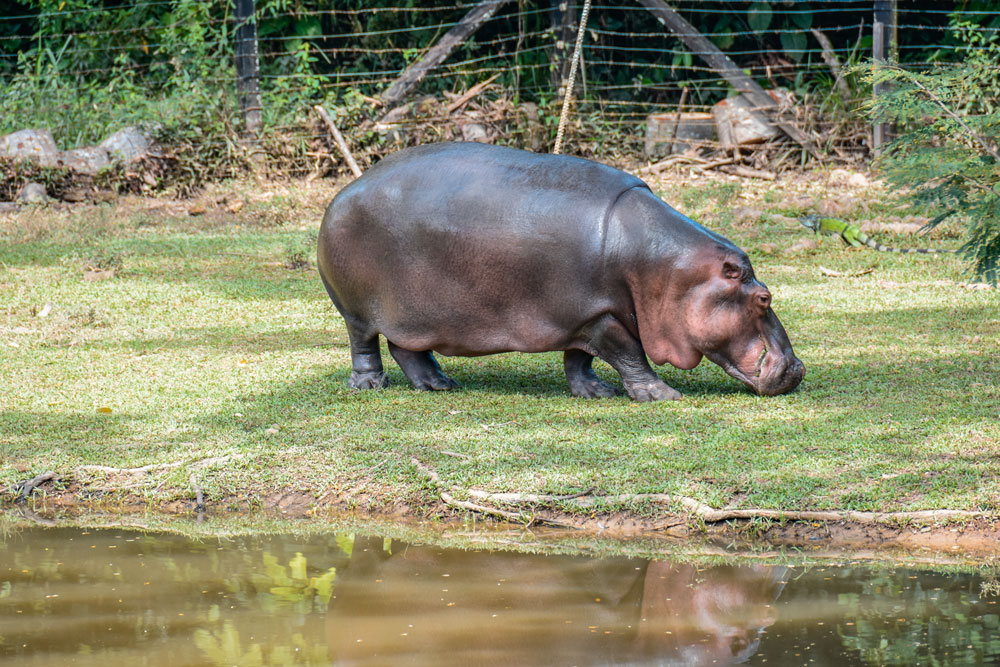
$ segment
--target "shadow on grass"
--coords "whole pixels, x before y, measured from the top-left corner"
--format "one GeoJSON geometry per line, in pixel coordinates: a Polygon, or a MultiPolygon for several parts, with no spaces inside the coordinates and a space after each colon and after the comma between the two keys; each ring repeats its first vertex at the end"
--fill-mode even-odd
{"type": "Polygon", "coordinates": [[[88,341],[76,346],[80,349],[107,350],[124,348],[129,351],[147,354],[203,348],[213,348],[220,351],[238,352],[250,354],[316,348],[324,349],[347,348],[349,344],[346,333],[342,328],[299,328],[257,333],[248,332],[245,327],[234,325],[230,326],[187,328],[177,329],[174,335],[166,337],[152,337],[122,340],[112,339],[101,339],[88,341]]]}
{"type": "Polygon", "coordinates": [[[11,462],[16,461],[30,463],[40,450],[47,450],[55,443],[69,442],[73,448],[72,455],[102,462],[109,450],[109,444],[128,441],[137,430],[134,424],[142,418],[134,414],[122,413],[38,412],[11,410],[0,411],[0,456],[11,462]]]}

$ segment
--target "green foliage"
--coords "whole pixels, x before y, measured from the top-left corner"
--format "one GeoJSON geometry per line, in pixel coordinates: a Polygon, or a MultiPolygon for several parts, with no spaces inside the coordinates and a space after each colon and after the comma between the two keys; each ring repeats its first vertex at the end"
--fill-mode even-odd
{"type": "Polygon", "coordinates": [[[953,21],[952,29],[958,39],[969,47],[964,62],[924,71],[914,71],[894,64],[874,63],[866,77],[872,85],[888,84],[891,88],[866,105],[874,122],[894,122],[901,134],[882,152],[877,164],[888,180],[903,189],[912,205],[936,210],[938,214],[928,226],[932,228],[953,215],[967,224],[967,239],[960,252],[970,261],[975,275],[996,285],[1000,278],[1000,151],[1000,78],[995,74],[1000,66],[1000,41],[995,33],[987,33],[969,22],[953,21]]]}

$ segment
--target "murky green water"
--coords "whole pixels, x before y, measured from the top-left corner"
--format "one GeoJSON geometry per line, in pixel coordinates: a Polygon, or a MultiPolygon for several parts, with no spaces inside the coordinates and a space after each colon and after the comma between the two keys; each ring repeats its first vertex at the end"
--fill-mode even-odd
{"type": "Polygon", "coordinates": [[[5,665],[693,665],[1000,665],[1000,598],[980,575],[853,565],[792,567],[757,564],[717,566],[654,560],[453,550],[364,536],[274,537],[193,540],[173,535],[59,528],[27,530],[7,536],[0,546],[0,660],[5,665]]]}

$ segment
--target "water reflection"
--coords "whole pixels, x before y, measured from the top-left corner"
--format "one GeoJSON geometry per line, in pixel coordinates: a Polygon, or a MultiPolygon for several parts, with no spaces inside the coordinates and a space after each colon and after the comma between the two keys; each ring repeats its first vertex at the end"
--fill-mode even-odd
{"type": "Polygon", "coordinates": [[[1000,621],[996,581],[967,573],[860,566],[795,568],[756,564],[707,566],[671,561],[455,550],[372,537],[339,535],[192,540],[174,535],[56,529],[31,530],[6,537],[0,545],[0,658],[4,665],[651,665],[1000,665],[1000,621]]]}
{"type": "Polygon", "coordinates": [[[693,565],[623,558],[598,560],[564,556],[539,556],[502,552],[463,552],[427,546],[392,545],[391,553],[377,540],[358,539],[348,568],[340,576],[326,622],[331,652],[347,664],[413,664],[497,665],[554,664],[596,665],[615,664],[731,664],[745,661],[757,648],[760,630],[774,622],[773,602],[781,590],[785,567],[762,566],[697,568],[693,565]]]}

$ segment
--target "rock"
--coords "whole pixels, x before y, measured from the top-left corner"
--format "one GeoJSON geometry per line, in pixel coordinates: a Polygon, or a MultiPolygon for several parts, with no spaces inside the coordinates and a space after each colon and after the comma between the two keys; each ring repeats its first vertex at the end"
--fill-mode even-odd
{"type": "Polygon", "coordinates": [[[785,226],[794,227],[800,224],[798,219],[793,217],[783,215],[781,214],[773,213],[770,215],[771,221],[785,226]]]}
{"type": "Polygon", "coordinates": [[[0,137],[0,157],[31,160],[42,166],[49,167],[57,166],[57,161],[60,153],[50,132],[43,129],[25,129],[0,137]]]}
{"type": "Polygon", "coordinates": [[[32,182],[25,185],[17,197],[20,202],[32,204],[41,204],[49,202],[50,198],[47,193],[46,188],[41,184],[32,182]]]}
{"type": "Polygon", "coordinates": [[[122,129],[112,134],[99,144],[98,148],[103,150],[113,159],[118,159],[127,164],[146,154],[153,141],[151,137],[137,127],[130,126],[122,129]]]}
{"type": "Polygon", "coordinates": [[[483,143],[491,143],[486,129],[483,125],[476,123],[465,123],[460,128],[463,140],[467,141],[483,143]]]}
{"type": "Polygon", "coordinates": [[[92,147],[84,147],[61,152],[58,158],[58,166],[62,166],[76,172],[89,175],[95,175],[102,169],[108,167],[111,163],[108,152],[102,148],[92,147]]]}
{"type": "Polygon", "coordinates": [[[94,282],[109,280],[115,277],[115,269],[94,269],[93,268],[85,270],[83,277],[83,281],[94,282]]]}
{"type": "Polygon", "coordinates": [[[7,213],[13,213],[17,211],[19,207],[18,203],[12,202],[0,202],[0,214],[7,213]]]}
{"type": "Polygon", "coordinates": [[[915,223],[895,222],[886,223],[874,221],[866,221],[860,224],[860,228],[863,232],[868,233],[885,232],[897,234],[908,234],[913,235],[918,234],[924,225],[915,223]]]}
{"type": "Polygon", "coordinates": [[[807,210],[812,208],[816,205],[816,201],[812,196],[804,194],[797,194],[786,197],[782,201],[775,205],[776,208],[790,210],[807,210]]]}
{"type": "Polygon", "coordinates": [[[739,225],[756,223],[763,215],[763,211],[757,208],[746,206],[742,206],[731,209],[730,214],[735,224],[739,225]]]}
{"type": "Polygon", "coordinates": [[[846,169],[839,168],[831,171],[829,177],[829,183],[836,185],[844,185],[856,188],[864,188],[871,185],[869,178],[864,174],[846,169]]]}
{"type": "Polygon", "coordinates": [[[61,199],[64,201],[73,203],[86,201],[88,198],[88,192],[86,188],[80,187],[72,187],[66,189],[61,195],[61,199]]]}
{"type": "Polygon", "coordinates": [[[858,173],[853,173],[848,178],[847,184],[852,187],[862,188],[870,186],[870,181],[864,174],[858,173]]]}
{"type": "Polygon", "coordinates": [[[818,246],[816,241],[814,239],[809,238],[798,241],[784,250],[784,254],[797,254],[803,252],[807,252],[815,250],[818,246]]]}
{"type": "Polygon", "coordinates": [[[778,249],[777,244],[773,243],[764,243],[759,246],[760,251],[766,254],[771,255],[776,253],[778,249]]]}
{"type": "Polygon", "coordinates": [[[819,204],[818,211],[822,216],[829,217],[842,217],[856,208],[863,207],[860,201],[855,197],[843,195],[845,196],[833,197],[826,198],[819,204]]]}

